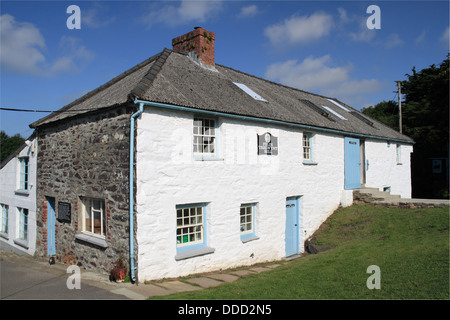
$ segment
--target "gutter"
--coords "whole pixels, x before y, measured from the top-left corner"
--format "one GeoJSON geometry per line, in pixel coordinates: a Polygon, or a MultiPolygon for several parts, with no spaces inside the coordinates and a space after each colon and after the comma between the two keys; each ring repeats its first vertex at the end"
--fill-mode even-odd
{"type": "Polygon", "coordinates": [[[172,110],[189,112],[208,115],[218,117],[230,118],[249,121],[266,123],[276,125],[280,125],[309,130],[321,132],[329,133],[351,137],[362,138],[366,138],[385,141],[404,143],[413,145],[416,142],[400,139],[383,137],[371,135],[350,132],[339,130],[313,126],[288,122],[285,121],[268,119],[227,113],[193,108],[173,105],[163,103],[153,102],[137,99],[133,100],[137,104],[166,109],[172,110]]]}
{"type": "Polygon", "coordinates": [[[135,129],[135,120],[142,114],[144,107],[144,103],[140,101],[139,106],[139,110],[131,116],[130,142],[130,176],[129,180],[130,182],[129,189],[130,195],[129,199],[130,203],[129,211],[130,217],[130,253],[130,267],[131,277],[132,283],[136,281],[135,271],[136,269],[135,265],[134,248],[134,166],[135,162],[134,155],[135,129]]]}

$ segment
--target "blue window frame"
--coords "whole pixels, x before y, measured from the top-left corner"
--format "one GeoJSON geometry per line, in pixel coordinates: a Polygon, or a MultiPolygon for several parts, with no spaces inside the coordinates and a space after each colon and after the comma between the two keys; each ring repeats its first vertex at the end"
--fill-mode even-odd
{"type": "Polygon", "coordinates": [[[207,241],[206,240],[206,203],[195,203],[197,204],[177,205],[176,208],[176,234],[177,252],[195,249],[206,246],[207,241]]]}
{"type": "Polygon", "coordinates": [[[313,134],[311,133],[305,132],[304,131],[302,140],[303,158],[303,162],[308,163],[313,163],[314,159],[313,154],[313,134]]]}
{"type": "Polygon", "coordinates": [[[28,180],[29,178],[29,158],[27,157],[23,157],[18,159],[19,163],[19,170],[18,185],[18,189],[21,190],[28,190],[29,186],[28,180]]]}
{"type": "Polygon", "coordinates": [[[8,233],[8,205],[2,204],[1,205],[1,215],[2,213],[1,222],[1,227],[0,232],[4,233],[8,233]]]}
{"type": "Polygon", "coordinates": [[[256,221],[255,217],[256,211],[256,203],[250,203],[248,204],[242,204],[240,208],[240,238],[242,241],[247,240],[256,236],[256,227],[255,223],[256,221]]]}
{"type": "Polygon", "coordinates": [[[21,240],[28,241],[28,209],[24,208],[18,208],[19,218],[19,239],[21,240]]]}

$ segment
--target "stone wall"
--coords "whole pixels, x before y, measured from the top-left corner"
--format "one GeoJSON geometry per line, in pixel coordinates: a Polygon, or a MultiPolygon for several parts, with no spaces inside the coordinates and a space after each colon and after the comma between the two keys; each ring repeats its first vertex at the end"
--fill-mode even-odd
{"type": "Polygon", "coordinates": [[[47,216],[48,208],[47,197],[54,197],[56,210],[59,202],[69,203],[71,208],[71,222],[56,220],[56,260],[69,264],[76,264],[87,269],[98,269],[106,272],[110,271],[115,261],[121,256],[128,262],[129,234],[129,150],[130,116],[132,109],[127,110],[127,107],[121,107],[101,113],[74,118],[46,127],[38,128],[39,140],[37,173],[37,242],[36,255],[47,256],[47,216]],[[81,219],[82,201],[84,197],[105,200],[106,230],[103,242],[107,244],[100,246],[94,242],[79,240],[76,236],[81,234],[82,218],[81,219]]]}

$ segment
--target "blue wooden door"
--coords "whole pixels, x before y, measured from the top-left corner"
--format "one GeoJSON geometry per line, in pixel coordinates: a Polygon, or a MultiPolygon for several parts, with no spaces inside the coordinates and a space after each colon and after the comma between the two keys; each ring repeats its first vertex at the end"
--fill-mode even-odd
{"type": "Polygon", "coordinates": [[[344,179],[345,189],[356,189],[361,187],[360,150],[360,146],[359,139],[345,137],[344,141],[345,145],[344,148],[344,161],[345,163],[344,168],[345,172],[344,179]]]}
{"type": "Polygon", "coordinates": [[[285,240],[285,245],[286,257],[298,254],[299,252],[299,211],[298,198],[286,198],[286,217],[285,240]]]}
{"type": "Polygon", "coordinates": [[[47,197],[47,256],[51,256],[56,254],[55,239],[55,225],[56,221],[55,206],[55,199],[51,197],[47,197]]]}

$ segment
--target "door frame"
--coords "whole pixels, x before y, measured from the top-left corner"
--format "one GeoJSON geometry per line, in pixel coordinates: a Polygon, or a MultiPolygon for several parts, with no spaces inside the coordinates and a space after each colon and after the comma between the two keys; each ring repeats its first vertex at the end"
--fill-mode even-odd
{"type": "Polygon", "coordinates": [[[361,188],[361,171],[360,140],[356,138],[344,137],[344,189],[346,190],[357,189],[361,188]]]}
{"type": "Polygon", "coordinates": [[[292,197],[286,197],[286,206],[285,215],[286,219],[285,226],[285,253],[286,257],[294,256],[300,253],[300,225],[301,221],[300,206],[300,202],[301,196],[296,196],[292,197]],[[293,212],[291,208],[295,208],[293,212]]]}
{"type": "Polygon", "coordinates": [[[55,211],[56,206],[56,202],[54,197],[46,197],[47,205],[47,256],[52,256],[56,254],[56,240],[55,238],[56,234],[55,230],[56,218],[56,209],[55,211]]]}

